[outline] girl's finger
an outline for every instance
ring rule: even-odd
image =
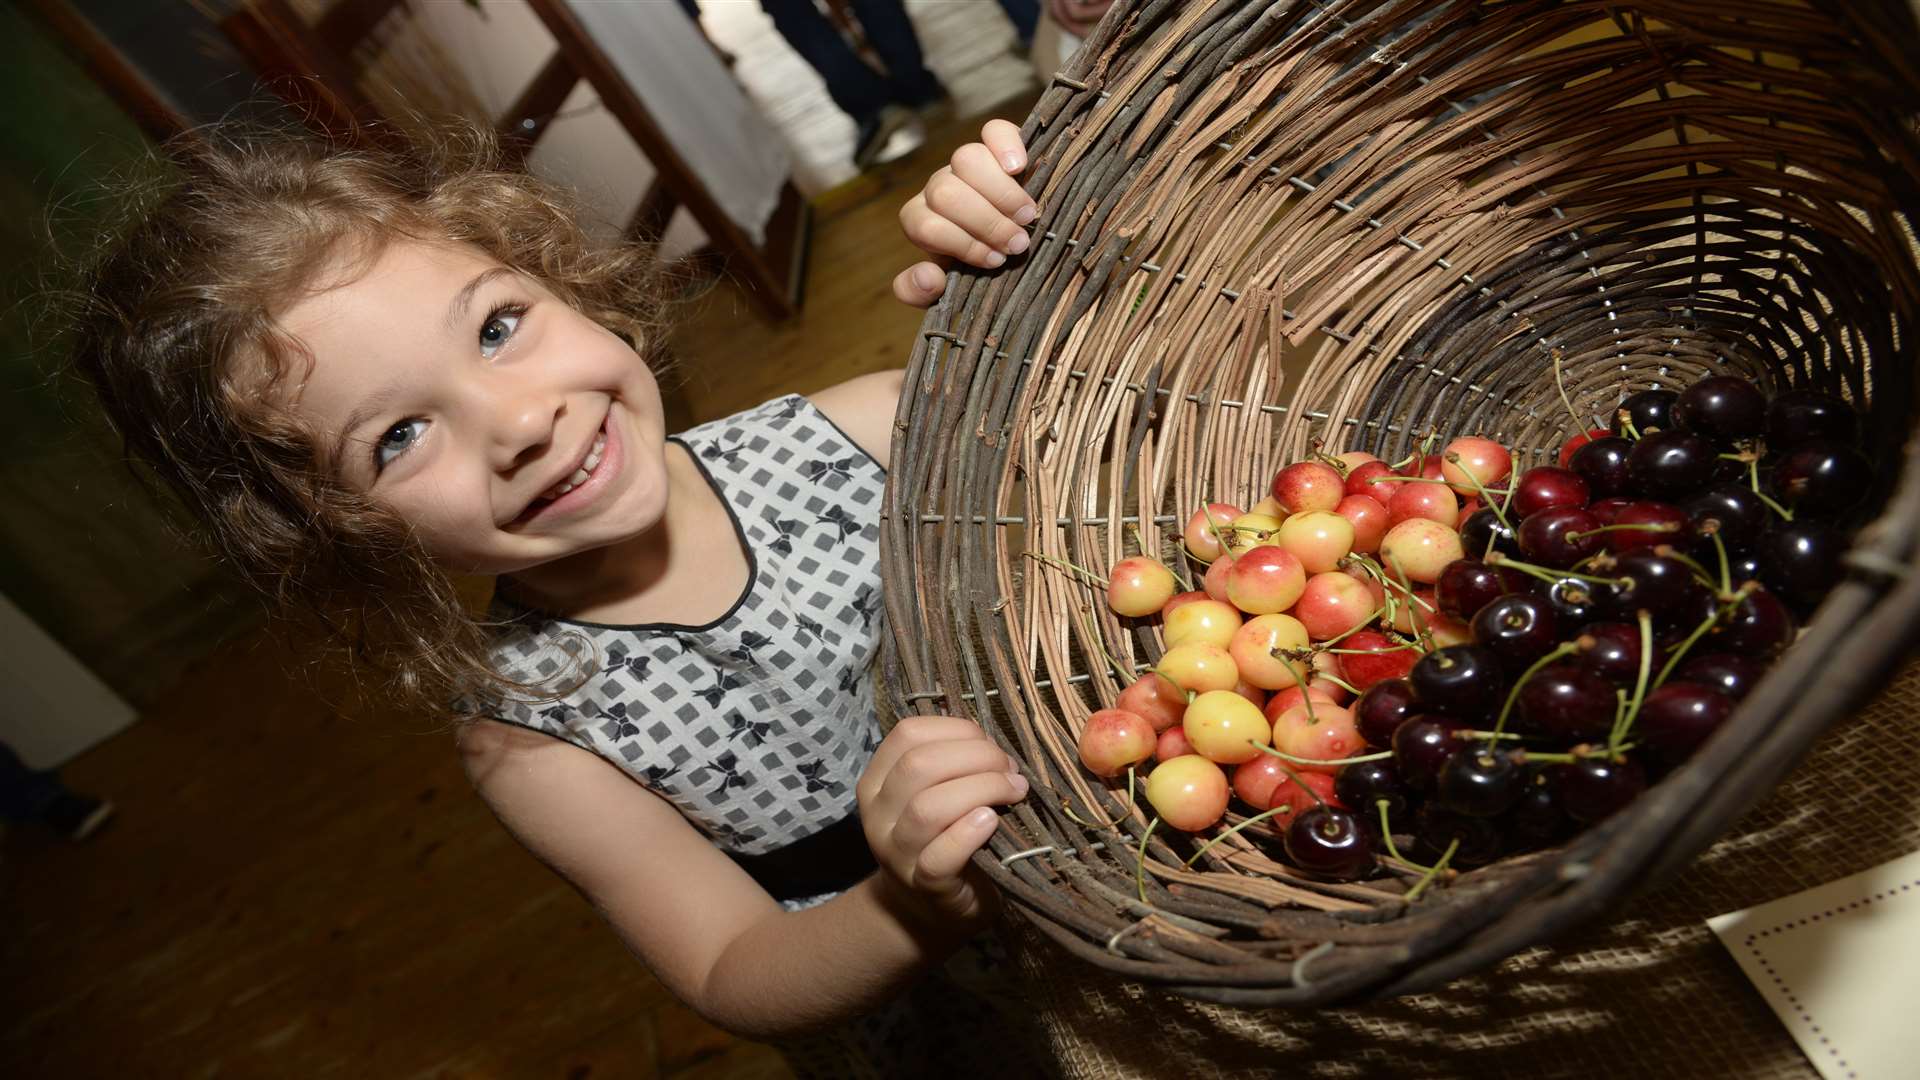
[[[950,167],[954,175],[975,190],[1016,227],[1024,227],[1037,217],[1037,206],[1018,182],[1004,172],[989,148],[979,143],[969,143],[957,149],[952,156]],[[995,237],[974,234],[990,244],[995,243]]]
[[[863,772],[858,786],[863,790],[863,800],[878,791],[900,759],[914,748],[927,743],[961,740],[985,740],[986,736],[976,724],[963,718],[916,715],[902,718],[879,744]]]
[[[987,843],[997,829],[999,815],[989,807],[980,807],[961,817],[922,848],[909,879],[916,889],[942,896],[954,896],[965,886],[961,877],[973,854]]]
[[[1026,232],[971,185],[948,168],[944,168],[929,179],[924,191],[926,206],[933,214],[945,219],[995,251],[1009,255],[1019,254],[1027,249],[1029,238]]]
[[[1009,774],[1007,754],[982,737],[924,744],[903,754],[886,775],[872,811],[884,823],[907,812],[907,808],[926,792],[944,784],[976,775],[1005,776]]]
[[[927,307],[943,294],[946,282],[945,270],[934,261],[921,261],[903,270],[893,280],[893,291],[896,298],[907,305],[919,308]]]
[[[1008,174],[1017,174],[1024,171],[1028,163],[1027,155],[1018,126],[1004,119],[994,119],[986,122],[982,129],[982,141],[991,152],[993,157]]]
[[[964,776],[917,793],[888,833],[889,844],[896,852],[914,857],[970,812],[978,807],[1011,804],[1025,797],[1028,788],[1024,778],[1017,780],[1008,774],[994,772]]]

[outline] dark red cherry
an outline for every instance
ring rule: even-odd
[[[1586,508],[1603,526],[1617,523],[1618,516],[1625,508],[1634,504],[1637,500],[1625,497],[1612,497],[1596,500]]]
[[[1641,500],[1627,504],[1614,516],[1613,525],[1635,527],[1614,530],[1603,535],[1606,547],[1617,552],[1668,545],[1680,550],[1687,550],[1696,537],[1692,521],[1681,508],[1664,502]]]
[[[1358,761],[1342,767],[1335,781],[1335,795],[1371,828],[1378,826],[1377,801],[1385,800],[1390,821],[1398,819],[1409,810],[1414,795],[1389,761]]]
[[[1573,471],[1553,466],[1536,466],[1521,474],[1512,486],[1507,506],[1510,515],[1522,521],[1543,510],[1554,507],[1584,507],[1590,500],[1590,491],[1586,480]]]
[[[1607,534],[1599,532],[1599,522],[1586,510],[1572,506],[1551,506],[1526,517],[1519,527],[1519,541],[1523,555],[1530,561],[1552,568],[1568,569],[1601,549],[1601,537]]]
[[[1287,855],[1295,865],[1310,872],[1340,880],[1357,880],[1370,874],[1375,866],[1372,840],[1368,830],[1362,828],[1355,815],[1348,811],[1321,805],[1302,810],[1287,827],[1284,844]]]
[[[1866,458],[1858,451],[1843,444],[1817,442],[1802,444],[1782,454],[1772,467],[1768,482],[1777,499],[1798,514],[1831,514],[1849,508],[1865,497],[1872,482],[1872,469]]]
[[[1712,651],[1731,652],[1762,658],[1774,656],[1794,639],[1795,621],[1783,602],[1762,587],[1746,595],[1726,618],[1720,621],[1701,641],[1703,647]],[[1703,605],[1698,609],[1703,612],[1708,609]]]
[[[1671,390],[1651,389],[1635,393],[1623,401],[1611,419],[1610,428],[1616,435],[1627,433],[1619,414],[1624,412],[1630,417],[1634,430],[1643,436],[1654,430],[1664,431],[1673,429],[1671,410],[1679,395]]]
[[[1357,730],[1369,745],[1378,748],[1391,747],[1394,731],[1414,714],[1417,707],[1412,685],[1403,679],[1386,679],[1374,684],[1357,699],[1353,711]]]
[[[1487,603],[1523,583],[1511,580],[1523,576],[1514,571],[1501,571],[1471,557],[1451,562],[1443,569],[1436,582],[1436,600],[1441,611],[1462,621],[1469,621]]]
[[[1766,395],[1751,381],[1737,376],[1721,375],[1703,379],[1682,391],[1672,406],[1672,420],[1678,428],[1713,440],[1726,441],[1762,435],[1767,425],[1768,403]]]
[[[1510,593],[1498,597],[1481,608],[1471,621],[1470,627],[1474,641],[1497,655],[1509,673],[1517,674],[1558,645],[1559,621],[1555,609],[1545,598],[1531,593]]]
[[[1628,488],[1627,458],[1634,444],[1629,440],[1615,435],[1586,444],[1575,452],[1567,466],[1586,481],[1592,497],[1601,498],[1625,494]]]
[[[1504,846],[1504,836],[1494,819],[1461,814],[1434,803],[1428,803],[1416,816],[1414,857],[1430,865],[1434,863],[1457,841],[1449,865],[1468,867],[1487,864],[1499,856]]]
[[[1484,559],[1489,551],[1499,551],[1515,557],[1521,555],[1515,530],[1501,520],[1492,508],[1483,506],[1468,516],[1459,529],[1463,549],[1471,558]]]
[[[1630,689],[1637,684],[1642,658],[1642,640],[1639,625],[1620,622],[1589,623],[1576,639],[1578,650],[1573,656],[1616,687]],[[1652,648],[1649,666],[1649,679],[1661,670],[1667,658],[1667,650],[1655,641]]]
[[[1766,668],[1760,661],[1727,653],[1715,653],[1688,657],[1679,664],[1670,678],[1670,682],[1694,683],[1709,687],[1736,701],[1743,699],[1764,675]]]
[[[1664,431],[1639,439],[1629,456],[1628,469],[1632,487],[1637,493],[1659,499],[1674,499],[1687,496],[1707,484],[1714,472],[1718,451],[1713,443],[1699,436],[1679,431]]]
[[[1486,716],[1501,705],[1506,688],[1504,675],[1497,656],[1482,646],[1464,644],[1444,647],[1422,657],[1415,663],[1408,676],[1418,700],[1425,708],[1465,718]]]
[[[1792,522],[1777,521],[1761,535],[1755,551],[1761,581],[1800,614],[1809,613],[1844,576],[1843,559],[1850,543],[1844,533],[1820,522],[1796,520]]]
[[[1534,593],[1545,598],[1554,609],[1559,626],[1563,628],[1579,627],[1597,618],[1593,586],[1579,579],[1567,578],[1553,582],[1537,581],[1531,588]]]
[[[1391,747],[1395,769],[1407,787],[1416,792],[1427,793],[1433,790],[1439,770],[1460,743],[1454,733],[1466,729],[1465,723],[1439,714],[1419,714],[1402,724],[1393,734]]]
[[[1519,798],[1506,815],[1507,834],[1512,844],[1522,849],[1545,847],[1555,842],[1568,831],[1570,822],[1560,804],[1557,786],[1550,782],[1546,771],[1536,770],[1528,775]]]
[[[1709,687],[1691,682],[1669,682],[1647,695],[1634,721],[1633,736],[1653,751],[1655,755],[1670,763],[1683,761],[1714,732],[1732,711],[1735,704],[1731,698]]]
[[[1573,742],[1597,738],[1610,732],[1615,718],[1618,702],[1614,686],[1585,665],[1562,662],[1549,665],[1536,673],[1521,687],[1516,704],[1518,723],[1510,717],[1509,724],[1521,731],[1551,736]]]
[[[1570,818],[1584,824],[1597,823],[1623,808],[1646,789],[1645,772],[1637,761],[1625,759],[1616,762],[1602,757],[1578,758],[1556,774],[1561,803]]]
[[[1461,746],[1443,765],[1437,778],[1436,796],[1443,805],[1454,811],[1476,817],[1495,817],[1505,812],[1518,798],[1522,791],[1524,771],[1505,748],[1489,747],[1480,742],[1463,740]]]
[[[1682,506],[1700,539],[1693,549],[1708,554],[1713,550],[1712,542],[1705,537],[1716,532],[1729,551],[1748,550],[1754,545],[1769,522],[1776,517],[1749,485],[1719,484],[1685,501]]]
[[[1789,390],[1775,395],[1768,408],[1766,439],[1769,449],[1783,451],[1811,441],[1824,441],[1851,445],[1857,443],[1859,436],[1859,416],[1847,403],[1835,397],[1808,390]]]
[[[1601,608],[1611,618],[1622,622],[1635,621],[1638,611],[1646,610],[1660,624],[1691,616],[1693,608],[1687,603],[1698,588],[1691,567],[1677,559],[1662,556],[1646,550],[1635,550],[1596,561],[1593,572],[1612,579],[1613,584],[1595,589]]]

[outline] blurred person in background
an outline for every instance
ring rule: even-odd
[[[115,810],[111,802],[71,791],[54,770],[39,771],[29,768],[8,745],[0,742],[0,823],[42,826],[75,841],[87,838],[109,819]]]

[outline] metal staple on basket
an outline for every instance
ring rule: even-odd
[[[1920,575],[1912,575],[1920,480],[1908,443],[1920,279],[1909,215],[1920,202],[1920,81],[1907,58],[1919,37],[1910,7],[1885,0],[1506,0],[1120,0],[1041,99],[1023,129],[1033,165],[1023,178],[1042,209],[1030,250],[997,272],[955,272],[913,346],[883,524],[889,642],[886,681],[898,712],[970,715],[1025,766],[1033,787],[977,860],[1024,918],[1087,963],[1223,1004],[1313,1004],[1427,990],[1550,937],[1681,866],[1756,802],[1832,721],[1867,699],[1915,641]],[[1205,500],[1254,503],[1275,469],[1314,443],[1399,457],[1428,433],[1484,433],[1538,456],[1606,414],[1628,388],[1677,387],[1719,371],[1842,394],[1865,408],[1875,458],[1906,463],[1879,525],[1863,531],[1847,564],[1854,573],[1714,741],[1627,810],[1559,848],[1470,871],[1408,903],[1404,879],[1328,884],[1261,856],[1252,844],[1223,844],[1185,866],[1198,841],[1157,829],[1130,786],[1093,779],[1074,753],[1079,726],[1161,651],[1156,629],[1111,614],[1095,590],[1024,553],[1100,568],[1137,551],[1175,564],[1179,523]]]

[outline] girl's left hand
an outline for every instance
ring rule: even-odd
[[[1025,228],[1037,218],[1037,204],[1013,177],[1025,170],[1029,161],[1017,125],[997,118],[984,124],[981,142],[968,143],[954,152],[949,166],[941,168],[901,210],[899,219],[909,240],[936,258],[914,264],[897,275],[892,285],[897,298],[910,306],[927,307],[945,290],[945,267],[955,260],[988,269],[1003,265],[1007,257],[1025,252],[1031,242]]]

